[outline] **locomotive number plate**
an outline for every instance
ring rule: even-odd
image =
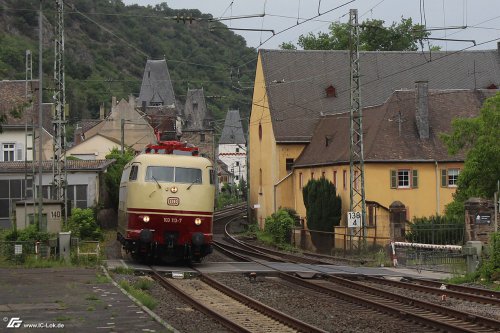
[[[177,197],[168,197],[167,200],[167,204],[171,206],[178,206],[180,202],[179,198]]]

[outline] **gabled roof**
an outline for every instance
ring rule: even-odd
[[[108,167],[116,161],[113,159],[107,159],[103,160],[66,160],[66,170],[71,172],[78,171],[104,171]],[[14,162],[0,162],[0,173],[14,173],[25,172],[25,167],[28,170],[32,170],[32,161],[25,162],[23,161],[16,161]],[[53,161],[42,161],[42,168],[44,173],[48,173],[52,172],[53,168]],[[38,173],[38,163],[36,160],[35,163]]]
[[[322,114],[331,114],[349,111],[350,98],[349,87],[350,82],[349,59],[349,51],[308,51],[286,50],[260,50],[267,96],[269,103],[274,134],[277,142],[309,142],[317,122]],[[496,50],[445,52],[438,51],[431,54],[419,52],[360,52],[361,92],[361,106],[374,106],[382,103],[397,89],[413,89],[414,81],[429,81],[429,89],[464,89],[485,88],[492,85],[500,87],[500,52]],[[331,86],[335,88],[336,96],[327,97],[326,89]]]
[[[146,106],[155,105],[175,105],[175,97],[173,88],[166,61],[164,58],[160,60],[147,60],[137,104],[140,108],[145,100]]]
[[[38,127],[39,112],[38,95],[38,90],[39,80],[4,80],[0,82],[0,114],[5,116],[5,122],[3,122],[2,127],[7,128],[24,128],[27,121],[29,127],[33,126]],[[52,117],[51,111],[53,106],[49,103],[44,103],[42,107],[43,109],[43,127],[48,133],[53,134]]]
[[[246,141],[244,135],[240,117],[239,110],[229,110],[226,115],[224,127],[218,144],[246,144]]]
[[[183,130],[202,130],[211,128],[213,126],[209,123],[213,120],[212,112],[207,108],[205,100],[203,88],[199,89],[188,89],[184,110],[185,125]]]
[[[478,116],[485,98],[490,97],[499,90],[492,91],[482,90],[437,90],[429,91],[428,104],[428,116],[430,128],[430,134],[429,139],[420,139],[417,127],[415,113],[415,91],[395,91],[384,104],[363,109],[363,129],[364,157],[365,163],[374,162],[402,162],[465,161],[463,152],[453,156],[449,155],[443,143],[439,137],[440,133],[450,132],[452,120],[458,117],[468,118]],[[329,115],[320,120],[310,144],[306,147],[293,167],[302,167],[339,164],[349,164],[350,154],[349,148],[350,136],[349,124],[350,120],[349,113]]]

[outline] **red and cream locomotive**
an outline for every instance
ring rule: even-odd
[[[177,141],[161,141],[157,144],[149,144],[144,152],[138,155],[124,167],[120,185],[118,219],[118,238],[127,252],[137,259],[159,259],[166,263],[180,260],[197,261],[212,252],[214,198],[215,192],[213,165],[209,159],[198,156],[198,149]]]

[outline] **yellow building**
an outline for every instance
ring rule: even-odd
[[[438,135],[451,131],[452,119],[459,117],[473,117],[479,115],[480,108],[485,99],[491,96],[499,90],[437,90],[427,91],[427,82],[417,82],[420,89],[394,92],[388,100],[380,106],[363,109],[363,123],[365,174],[365,189],[367,205],[367,219],[368,233],[369,237],[396,238],[404,234],[405,222],[415,217],[429,216],[443,213],[446,204],[452,201],[452,196],[456,189],[458,176],[463,166],[464,154],[450,156]],[[349,118],[342,114],[323,117],[319,123],[310,144],[305,149],[294,165],[293,180],[296,195],[295,208],[300,215],[304,216],[306,212],[301,196],[302,188],[310,179],[324,177],[336,185],[338,194],[342,197],[342,227],[335,231],[341,234],[345,232],[346,214],[349,210],[350,196],[349,147]]]
[[[328,138],[316,136],[316,128],[331,116],[335,119],[347,121],[349,108],[349,56],[347,51],[260,50],[257,63],[252,108],[249,127],[250,203],[253,210],[253,216],[262,227],[265,219],[280,207],[295,208],[302,217],[305,213],[299,183],[305,184],[311,177],[320,177],[323,172],[330,180],[337,171],[337,181],[343,182],[344,169],[349,176],[349,145],[335,143],[348,138],[348,131],[341,136],[340,132]],[[360,67],[363,72],[361,97],[363,105],[382,105],[396,89],[413,89],[416,81],[427,80],[430,89],[468,89],[500,86],[500,56],[497,50],[454,53],[434,62],[426,62],[426,55],[418,52],[360,52]],[[366,166],[366,184],[368,191],[367,197],[380,210],[389,209],[391,203],[399,201],[405,204],[407,216],[441,213],[444,206],[451,198],[453,188],[435,188],[436,179],[440,180],[442,169],[450,170],[449,177],[454,178],[463,158],[438,159],[437,174],[434,159],[426,155],[418,157],[421,161],[412,160],[402,161],[395,148],[392,161],[373,162]],[[411,189],[411,179],[408,189],[387,189],[378,197],[378,188],[386,185],[386,179],[395,170],[396,180],[406,175],[405,170],[409,170],[412,177],[415,164],[419,166],[417,172],[418,189]],[[307,155],[326,160],[321,162],[300,158],[302,165],[297,165],[298,159],[315,134],[313,139],[324,144],[327,140],[331,151],[313,151]],[[405,118],[391,118],[391,124],[406,127],[410,124]],[[343,195],[344,208],[348,207],[349,179],[346,178],[346,191]],[[371,121],[364,121],[365,131],[373,132]],[[438,139],[431,122],[430,131],[433,143]],[[475,77],[471,77],[469,69],[476,63]],[[329,155],[335,152],[339,156],[345,156],[341,161]],[[445,52],[437,52],[432,55],[437,59],[443,56]],[[370,135],[365,136],[365,150],[368,144]],[[456,114],[449,113],[448,124]],[[413,198],[416,194],[426,202]]]

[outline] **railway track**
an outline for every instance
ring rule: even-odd
[[[256,254],[259,253],[262,258],[266,256],[274,261],[288,262],[306,264],[330,265],[336,262],[355,264],[363,265],[366,261],[322,255],[316,255],[308,253],[305,253],[301,256],[291,254],[251,244],[237,239],[230,234],[228,230],[228,224],[226,224],[224,231],[225,239],[241,248],[243,248]],[[217,242],[222,246],[224,246],[221,242]]]
[[[173,291],[196,309],[212,317],[234,332],[296,332],[327,333],[325,331],[303,322],[271,308],[232,289],[201,273],[198,278],[192,279],[167,279],[153,269],[151,277],[163,287]]]
[[[246,202],[242,202],[244,203],[241,203],[225,207],[221,209],[214,212],[214,221],[216,221],[220,220],[240,214],[241,214],[246,211],[247,206]]]
[[[444,295],[448,298],[454,298],[476,303],[487,304],[499,307],[500,312],[500,293],[494,291],[475,288],[450,285],[446,285],[440,282],[421,280],[407,280],[412,282],[390,280],[378,277],[368,276],[356,276],[354,278],[360,281],[365,281],[372,285],[384,285],[396,288],[415,291],[429,294],[440,295],[440,296]]]
[[[326,276],[321,280],[305,280],[280,271],[279,277],[289,282],[341,299],[364,306],[371,309],[418,323],[423,326],[449,332],[495,332],[500,331],[500,321],[452,309],[436,304],[396,294],[388,291],[365,285],[362,283],[332,276]],[[282,260],[276,255],[271,255],[267,253],[276,251],[262,251],[262,247],[255,247],[236,240],[243,249],[218,243],[217,246],[224,247],[228,254],[234,253],[247,261],[252,261],[253,256],[264,260],[266,255],[270,261],[286,261],[287,256],[283,256]],[[485,295],[473,295],[479,291],[468,288],[469,292],[448,291],[447,296],[482,303],[497,305],[498,298],[488,297],[484,290],[480,292]],[[414,284],[402,283],[398,287],[408,290],[423,291],[425,287]],[[392,281],[362,276],[361,279],[391,284]],[[443,294],[443,290],[435,288],[436,284],[427,288],[425,292]],[[425,282],[431,285],[431,280]],[[302,260],[295,260],[292,262],[299,262]],[[310,263],[308,260],[301,263]],[[236,252],[244,253],[244,255],[238,254]],[[417,290],[420,286],[422,290]]]

